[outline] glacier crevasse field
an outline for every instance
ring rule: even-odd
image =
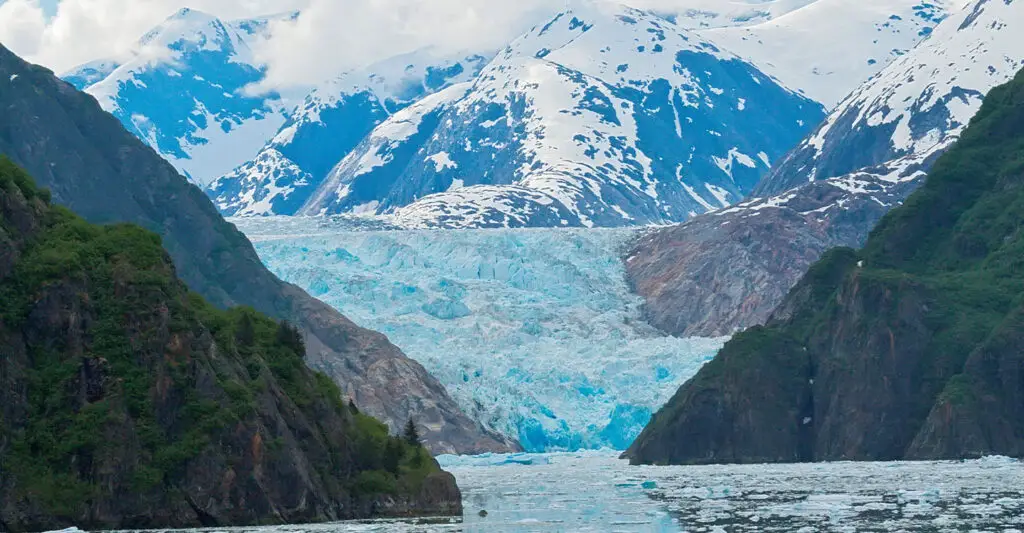
[[[297,284],[363,326],[385,333],[397,346],[432,372],[469,414],[491,428],[518,439],[527,451],[627,448],[661,405],[720,349],[725,339],[680,339],[662,335],[641,318],[641,299],[628,290],[620,257],[621,249],[638,230],[525,229],[505,230],[409,231],[356,230],[344,219],[273,218],[233,220],[250,237],[264,262],[282,279]]]

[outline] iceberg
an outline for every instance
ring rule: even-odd
[[[715,355],[726,339],[674,338],[660,333],[642,319],[641,299],[628,290],[620,254],[639,229],[528,229],[391,231],[362,229],[345,218],[273,218],[232,220],[252,239],[263,261],[282,279],[299,285],[360,325],[380,331],[437,377],[466,412],[488,427],[519,440],[527,452],[625,449],[679,386]]]

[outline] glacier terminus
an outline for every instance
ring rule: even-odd
[[[641,319],[641,299],[630,292],[619,253],[638,229],[532,229],[379,231],[353,228],[345,219],[271,217],[232,219],[253,240],[262,259],[282,279],[297,284],[362,325],[380,331],[440,379],[465,411],[491,428],[519,441],[526,451],[626,448],[670,395],[718,351],[725,339],[675,338],[660,333]]]

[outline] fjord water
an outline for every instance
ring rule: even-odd
[[[363,326],[379,331],[438,378],[467,413],[484,424],[515,439],[531,452],[628,447],[658,409],[717,352],[725,339],[675,338],[659,333],[642,318],[641,301],[627,286],[621,254],[624,245],[636,235],[637,229],[563,229],[375,231],[355,230],[350,219],[271,218],[234,221],[255,243],[262,260],[281,278],[300,286]]]
[[[606,452],[475,457],[440,457],[441,463],[458,477],[466,510],[464,519],[365,522],[281,527],[231,529],[239,533],[459,533],[610,532],[637,533],[716,532],[1015,532],[1024,531],[1024,464],[1007,458],[989,458],[967,462],[873,463],[675,467],[634,467]]]

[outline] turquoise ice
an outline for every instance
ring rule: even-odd
[[[527,451],[627,448],[659,407],[719,349],[725,339],[678,339],[661,334],[641,319],[641,300],[627,288],[619,251],[637,230],[540,229],[439,231],[354,231],[309,219],[236,220],[255,242],[260,256],[277,275],[306,289],[359,324],[380,331],[440,379],[464,409],[487,426],[518,439]]]

